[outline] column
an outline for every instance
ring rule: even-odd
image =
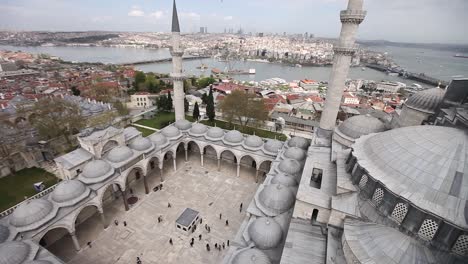
[[[105,230],[108,227],[104,213],[102,209],[98,211],[100,216],[101,221],[104,228]]]
[[[205,166],[204,165],[204,157],[203,153],[199,153],[201,154],[201,167]]]
[[[220,164],[221,160],[219,157],[217,160],[217,168],[219,172],[220,170]]]
[[[163,165],[161,165],[160,170],[160,174],[161,182],[164,182],[163,171]]]
[[[258,177],[259,171],[257,168],[255,176],[255,182],[258,183]]]
[[[173,164],[174,172],[178,171],[177,170],[177,166],[176,157],[173,157]]]
[[[127,211],[129,210],[129,206],[126,198],[126,191],[122,191],[120,188],[120,192],[124,203],[125,209]]]
[[[188,151],[186,147],[185,150],[185,162],[188,162]]]
[[[237,163],[237,177],[240,177],[240,163]]]
[[[147,181],[147,177],[145,176],[143,176],[144,185],[145,189],[145,194],[148,194],[149,193],[149,189]]]
[[[76,251],[80,251],[81,249],[79,242],[76,236],[75,232],[74,232],[70,233],[70,235],[71,237]]]

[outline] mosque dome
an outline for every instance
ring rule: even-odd
[[[129,159],[133,156],[133,152],[129,147],[125,146],[120,146],[113,148],[107,155],[106,159],[114,163],[117,163],[125,161]]]
[[[10,234],[9,228],[7,226],[1,225],[0,226],[0,243],[1,243],[5,242],[8,238]]]
[[[64,180],[58,184],[54,190],[51,195],[51,198],[54,202],[61,203],[72,201],[79,198],[88,192],[89,194],[89,190],[81,181],[77,180]],[[85,197],[83,197],[79,200],[81,200]]]
[[[284,152],[284,156],[287,158],[296,160],[300,161],[304,160],[304,159],[306,155],[304,150],[300,148],[296,147],[290,147]]]
[[[289,187],[293,187],[298,185],[297,181],[293,177],[285,175],[286,174],[279,173],[272,178],[271,183],[276,184],[280,184]]]
[[[237,252],[235,252],[233,257],[231,261],[231,264],[271,264],[270,260],[266,254],[260,250],[255,248],[248,248],[250,249],[241,250]]]
[[[29,261],[22,264],[53,264],[53,263],[47,260],[31,260],[33,261]]]
[[[162,147],[168,144],[169,143],[167,139],[164,135],[160,133],[157,133],[152,135],[148,138],[157,146],[155,147]]]
[[[24,262],[28,257],[30,253],[31,250],[30,245],[20,241],[10,241],[12,242],[7,242],[0,244],[0,264],[20,264]]]
[[[308,148],[310,144],[308,140],[304,138],[300,137],[292,137],[288,142],[288,146],[291,147],[298,147],[303,149],[307,149]]]
[[[177,120],[174,124],[175,127],[179,129],[184,131],[188,130],[192,127],[192,123],[184,119],[178,121]]]
[[[274,139],[268,139],[264,145],[264,149],[268,151],[269,152],[276,153],[282,148],[283,144],[281,141]]]
[[[103,160],[94,160],[89,162],[85,165],[81,174],[84,178],[98,178],[110,173],[113,170],[110,164]]]
[[[145,137],[138,137],[129,144],[130,148],[131,148],[138,151],[145,151],[149,149],[153,146],[151,142],[152,141]]]
[[[463,130],[454,128],[434,126],[414,126],[395,129],[381,133],[364,136],[358,139],[353,146],[353,155],[357,158],[357,163],[367,171],[369,176],[380,183],[395,195],[399,196],[420,208],[464,228],[468,228],[468,207],[466,207],[468,194],[461,186],[461,178],[468,170],[468,133]]]
[[[170,139],[178,137],[181,133],[179,129],[177,127],[173,126],[168,126],[163,129],[162,130],[162,134],[166,137]]]
[[[196,136],[199,136],[205,134],[208,130],[207,126],[203,124],[199,123],[195,123],[197,124],[193,124],[192,128],[190,129],[189,134]]]
[[[291,208],[295,200],[295,197],[291,190],[287,187],[279,184],[271,184],[266,186],[265,186],[258,196],[259,202],[256,206],[260,205],[260,209],[267,215],[271,216],[275,216],[284,212]]]
[[[224,141],[228,143],[235,144],[242,142],[244,139],[243,134],[236,130],[232,130],[228,132],[227,132],[224,137]]]
[[[261,217],[255,220],[250,224],[248,228],[248,232],[250,239],[254,242],[256,247],[260,249],[269,249],[276,248],[281,242],[282,236],[283,236],[281,227],[273,218]]]
[[[301,171],[302,167],[300,163],[296,160],[292,159],[285,159],[281,161],[278,167],[280,171],[290,175],[296,175]]]
[[[44,219],[50,214],[52,213],[53,209],[53,204],[49,201],[45,199],[33,199],[27,201],[23,203],[14,210],[10,217],[10,224],[16,227],[22,227],[27,226]]]
[[[206,135],[208,138],[215,139],[215,140],[220,139],[224,136],[224,132],[221,128],[217,127],[213,127],[209,129]]]
[[[370,115],[358,115],[347,119],[337,127],[336,131],[340,136],[344,136],[353,140],[365,135],[382,132],[386,130],[384,123],[377,118]]]
[[[405,103],[406,106],[415,110],[432,114],[436,111],[443,100],[445,93],[444,89],[438,88],[431,88],[433,89],[428,89],[417,93],[411,96]]]
[[[262,146],[264,142],[263,141],[261,138],[255,135],[251,135],[247,137],[244,142],[245,146],[252,148],[258,148]]]

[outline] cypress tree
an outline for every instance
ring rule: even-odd
[[[212,122],[213,122],[215,118],[215,114],[214,99],[212,89],[210,88],[209,96],[208,97],[208,101],[206,109],[207,115],[211,123]]]
[[[172,92],[168,91],[167,100],[166,110],[170,112],[171,110],[172,112],[173,107],[173,103],[171,95],[171,93]]]
[[[199,108],[198,103],[197,101],[194,106],[193,113],[193,118],[196,120],[198,120],[200,116]]]

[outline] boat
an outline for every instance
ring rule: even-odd
[[[459,54],[455,54],[457,55],[454,55],[454,57],[459,58],[468,58],[468,55]]]
[[[203,70],[208,69],[208,66],[204,64],[201,64],[201,66],[198,66],[195,68]]]
[[[364,67],[362,67],[361,70],[364,71],[367,69]]]
[[[211,70],[213,74],[220,74],[221,72],[222,71],[216,68],[214,68]]]
[[[302,68],[302,65],[300,64],[296,64],[295,67],[300,68]]]

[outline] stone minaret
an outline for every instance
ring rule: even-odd
[[[182,71],[182,57],[184,52],[180,45],[180,30],[178,17],[175,0],[174,1],[173,5],[172,28],[172,47],[171,51],[173,66],[171,77],[173,81],[173,85],[174,95],[173,103],[175,111],[175,117],[176,121],[180,120],[185,119],[184,102],[185,96],[183,86],[184,79],[184,75]]]
[[[334,48],[334,62],[326,97],[325,105],[320,122],[320,126],[317,132],[319,137],[324,136],[330,136],[335,126],[338,113],[343,93],[345,87],[345,83],[349,70],[352,58],[357,49],[355,45],[356,34],[360,23],[364,20],[366,13],[363,9],[363,0],[349,0],[347,9],[340,12],[340,18],[342,23],[342,27],[338,43]]]

